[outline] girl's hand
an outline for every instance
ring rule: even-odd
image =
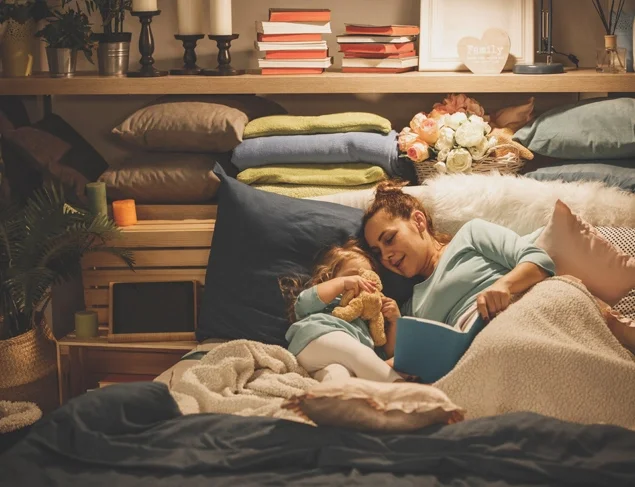
[[[511,301],[511,292],[509,287],[503,282],[497,281],[478,295],[476,300],[478,312],[484,320],[489,321],[509,306]]]
[[[376,289],[375,283],[360,276],[343,276],[343,277],[338,278],[342,280],[343,292],[353,290],[355,297],[362,291],[366,291],[370,293],[374,292]]]
[[[392,325],[394,325],[399,317],[401,316],[399,308],[395,300],[384,296],[382,296],[382,306],[381,310],[382,314],[387,321]]]

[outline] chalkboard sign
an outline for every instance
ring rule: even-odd
[[[110,283],[109,294],[109,325],[108,340],[114,342],[137,341],[165,341],[194,340],[197,318],[197,293],[198,281],[145,282],[122,282]]]

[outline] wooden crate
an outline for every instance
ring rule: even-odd
[[[112,246],[133,249],[135,261],[135,272],[128,269],[122,261],[110,254],[99,252],[86,255],[82,262],[83,283],[86,308],[97,312],[102,333],[108,326],[108,287],[110,282],[125,282],[197,280],[203,288],[216,215],[216,205],[181,205],[173,206],[141,205],[136,208],[139,221],[137,225],[122,228],[122,238],[112,242]]]

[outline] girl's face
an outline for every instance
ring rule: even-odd
[[[406,220],[393,217],[384,210],[380,210],[369,219],[364,229],[365,238],[373,253],[377,255],[384,267],[393,272],[408,278],[420,275],[427,277],[433,272],[438,257],[438,253],[435,246],[436,241],[429,235],[424,214],[419,211],[414,211],[410,218]]]
[[[367,270],[372,270],[372,267],[369,261],[365,258],[356,254],[352,257],[343,262],[342,265],[334,277],[341,277],[358,275],[360,269]]]

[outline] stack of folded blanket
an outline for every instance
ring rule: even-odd
[[[372,188],[379,182],[389,177],[397,177],[411,181],[416,180],[411,165],[399,157],[396,132],[392,129],[390,121],[375,114],[360,112],[347,112],[318,116],[303,116],[279,115],[264,117],[250,121],[245,128],[242,142],[234,150],[231,161],[239,170],[237,179],[258,189],[300,198],[325,195],[339,192]]]

